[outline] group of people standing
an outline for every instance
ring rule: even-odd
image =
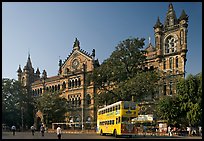
[[[62,131],[61,127],[60,126],[59,124],[56,130],[57,135],[58,139],[61,139]],[[40,128],[41,135],[44,136],[45,130],[45,126],[42,124]],[[34,136],[36,129],[34,125],[32,125],[30,129],[31,129],[31,132],[33,136]],[[13,125],[11,128],[13,136],[15,135],[16,130],[16,126]]]

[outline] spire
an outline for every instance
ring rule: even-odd
[[[166,19],[164,25],[165,27],[170,26],[177,24],[177,20],[176,16],[172,3],[170,3],[168,9],[168,11],[166,15]]]
[[[154,29],[157,28],[162,28],[163,26],[163,25],[160,21],[160,20],[159,16],[155,25],[154,24]]]
[[[36,74],[40,74],[39,68],[37,68],[36,73]]]
[[[44,69],[42,73],[42,78],[45,79],[47,78],[47,73]]]
[[[30,57],[30,52],[28,55],[28,59],[25,67],[28,69],[32,69],[32,65]]]
[[[179,16],[179,21],[184,20],[188,21],[188,17],[184,10],[183,9],[180,17]]]
[[[74,51],[75,49],[79,50],[80,48],[80,43],[78,39],[76,37],[75,40],[73,47]]]
[[[95,55],[95,49],[93,49],[92,52],[92,56],[94,59]]]
[[[19,67],[17,71],[18,73],[22,73],[21,66],[19,64]]]

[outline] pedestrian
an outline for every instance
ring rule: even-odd
[[[40,129],[42,136],[44,136],[45,128],[43,124],[40,128]]]
[[[58,125],[57,130],[57,135],[58,139],[61,139],[62,129],[61,131],[60,125]]]
[[[191,133],[191,128],[189,127],[187,127],[188,134],[190,137]]]
[[[200,125],[198,129],[199,130],[199,134],[202,138],[202,127]]]
[[[35,128],[33,124],[31,127],[32,136],[33,135],[34,137]]]
[[[147,128],[144,124],[143,128],[143,132],[144,138],[146,136],[146,132]]]
[[[16,127],[13,125],[11,128],[11,129],[13,133],[13,137],[15,135]]]
[[[171,131],[171,126],[168,126],[168,134],[170,137]]]

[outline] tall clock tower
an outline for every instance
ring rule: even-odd
[[[168,9],[164,23],[164,24],[161,23],[159,17],[158,18],[156,23],[154,27],[155,37],[155,46],[158,64],[158,68],[161,73],[163,77],[160,82],[160,96],[163,95],[172,95],[176,93],[176,81],[177,83],[179,77],[185,77],[185,69],[187,48],[188,18],[184,10],[182,12],[179,18],[177,20],[176,14],[174,10],[173,6],[170,2]]]

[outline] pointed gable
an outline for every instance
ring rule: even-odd
[[[64,61],[61,68],[62,71],[61,75],[66,74],[70,72],[76,71],[78,71],[76,70],[81,71],[83,67],[83,64],[86,64],[88,66],[87,71],[92,70],[93,68],[93,64],[92,59],[93,59],[91,54],[80,48],[79,47],[79,42],[77,38],[76,38],[73,46],[73,50],[72,51]]]

